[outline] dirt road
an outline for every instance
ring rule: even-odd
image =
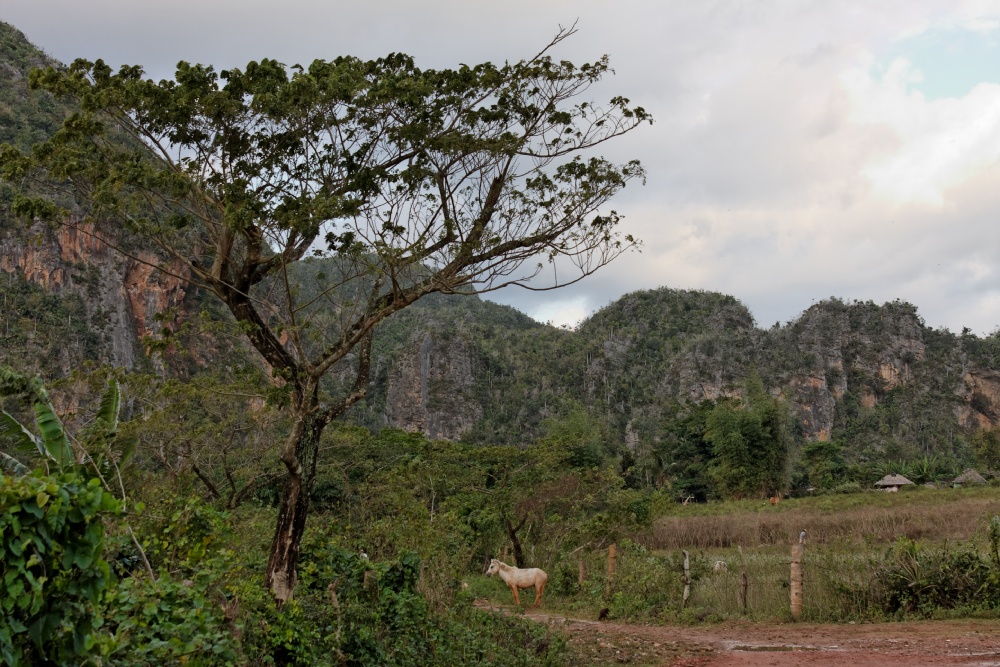
[[[582,664],[599,665],[626,664],[671,667],[862,667],[883,665],[912,667],[954,665],[974,667],[1000,667],[1000,621],[988,620],[938,621],[849,625],[782,624],[766,625],[739,623],[695,627],[679,626],[652,626],[573,619],[542,613],[528,613],[529,618],[562,628],[569,636],[571,645]]]

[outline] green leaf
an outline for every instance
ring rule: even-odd
[[[29,450],[33,448],[37,449],[40,454],[45,454],[41,440],[8,413],[0,409],[0,437],[7,438],[13,440],[15,447],[20,450]]]
[[[6,473],[17,476],[23,475],[28,473],[31,470],[17,460],[10,456],[0,451],[0,469]]]
[[[73,455],[63,426],[50,403],[46,402],[35,402],[36,421],[45,447],[45,453],[57,463],[61,468],[67,468],[73,464]]]
[[[109,383],[109,387],[102,398],[96,416],[97,420],[104,422],[109,433],[116,433],[120,411],[121,395],[120,388],[117,380],[112,378]]]

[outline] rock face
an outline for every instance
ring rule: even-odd
[[[667,407],[742,396],[751,375],[759,377],[770,393],[788,401],[803,439],[851,441],[864,456],[875,456],[904,442],[926,454],[963,439],[972,429],[1000,424],[1000,341],[927,329],[913,306],[903,303],[847,303],[834,299],[814,305],[794,322],[766,330],[756,328],[748,311],[731,296],[664,289],[627,295],[598,313],[576,331],[561,331],[540,325],[510,329],[494,323],[496,305],[475,301],[479,315],[449,321],[446,309],[436,311],[434,332],[418,334],[397,348],[385,385],[387,424],[442,437],[472,437],[490,441],[521,442],[538,434],[543,420],[575,402],[604,417],[631,451],[643,451],[656,441]]]
[[[63,227],[54,231],[39,223],[24,232],[9,232],[0,239],[0,271],[15,275],[56,295],[76,295],[82,299],[89,319],[102,335],[104,343],[97,358],[88,359],[134,371],[145,358],[142,348],[143,337],[156,335],[161,325],[155,316],[169,311],[182,303],[186,294],[186,284],[182,266],[167,265],[168,272],[155,270],[161,261],[149,251],[138,251],[132,258],[124,258],[103,242],[92,225],[84,224]]]
[[[482,415],[482,408],[473,398],[473,354],[465,340],[456,336],[445,336],[429,331],[418,331],[399,354],[390,370],[386,401],[388,422],[394,427],[413,432],[420,432],[434,439],[458,439],[472,428]]]
[[[913,379],[912,366],[924,360],[923,326],[915,310],[906,304],[888,304],[882,307],[866,304],[849,305],[832,301],[812,307],[790,326],[785,344],[793,345],[807,367],[791,375],[781,389],[797,408],[803,430],[809,439],[828,440],[832,434],[837,404],[849,391],[848,376],[854,377],[861,407],[873,408],[884,394]]]

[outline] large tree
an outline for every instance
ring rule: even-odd
[[[291,425],[280,452],[286,476],[265,582],[280,602],[292,596],[320,437],[325,427],[366,395],[372,332],[377,323],[429,293],[483,293],[511,285],[548,290],[586,277],[636,243],[618,232],[619,215],[604,206],[629,181],[644,176],[639,163],[615,164],[587,151],[650,120],[646,112],[620,96],[598,105],[582,96],[609,72],[607,57],[583,66],[552,59],[548,51],[573,32],[563,29],[541,54],[513,64],[422,70],[400,53],[369,62],[350,57],[290,67],[269,59],[217,73],[212,67],[179,63],[174,80],[148,81],[140,67],[109,68],[105,63],[79,60],[67,68],[36,70],[29,77],[32,86],[80,105],[54,136],[26,155],[7,145],[0,152],[1,177],[22,189],[13,206],[22,215],[74,226],[128,252],[99,222],[112,221],[153,242],[164,259],[157,265],[203,288],[223,302],[272,371]],[[59,209],[57,189],[68,188],[85,207],[86,216]]]

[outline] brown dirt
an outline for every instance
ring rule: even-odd
[[[570,645],[582,665],[630,664],[663,667],[860,667],[884,665],[914,667],[948,665],[1000,667],[1000,620],[937,621],[847,625],[789,623],[769,625],[745,622],[696,627],[680,626],[652,626],[571,619],[562,616],[530,612],[529,618],[561,628],[568,635]]]

